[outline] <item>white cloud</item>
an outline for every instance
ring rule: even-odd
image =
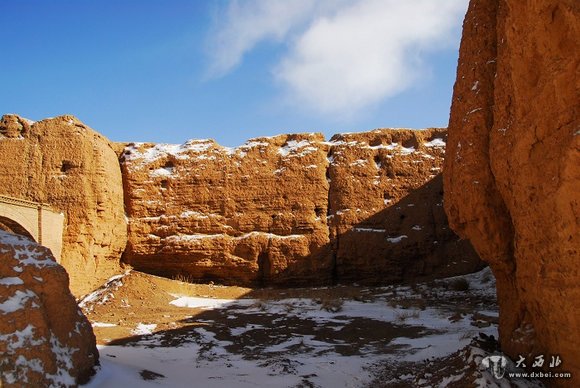
[[[211,61],[210,72],[211,76],[222,76],[229,72],[241,62],[243,56],[257,44],[265,40],[270,40],[280,42],[287,36],[290,30],[306,22],[315,5],[316,0],[296,0],[292,1],[276,0],[256,0],[240,1],[234,0],[229,3],[229,7],[218,15],[215,28],[210,37],[208,51]]]
[[[274,77],[283,85],[287,98],[299,106],[327,115],[349,116],[404,90],[414,83],[426,69],[420,62],[425,52],[440,49],[448,43],[454,30],[460,25],[469,0],[327,0],[322,2],[314,0],[252,0],[230,2],[225,14],[219,19],[210,41],[212,66],[210,70],[217,77],[233,70],[242,60],[244,55],[261,42],[267,40],[287,44],[287,49],[280,62],[273,70]]]

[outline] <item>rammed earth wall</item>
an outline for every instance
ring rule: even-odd
[[[467,242],[461,241],[448,227],[442,204],[441,168],[445,151],[446,131],[442,129],[414,130],[383,129],[365,133],[338,135],[327,141],[319,134],[297,134],[253,139],[238,148],[223,147],[210,140],[193,140],[182,145],[130,144],[122,151],[121,160],[125,190],[125,205],[129,221],[129,239],[124,261],[141,270],[167,276],[182,275],[191,279],[245,285],[302,285],[341,282],[383,283],[462,273],[478,269],[481,263]]]

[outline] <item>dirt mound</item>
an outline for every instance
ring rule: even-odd
[[[90,324],[79,309],[68,288],[68,277],[64,269],[56,263],[49,250],[23,237],[0,231],[0,386],[9,387],[36,386],[74,386],[78,383],[86,382],[93,373],[93,369],[99,358]]]

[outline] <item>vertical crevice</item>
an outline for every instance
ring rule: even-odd
[[[331,282],[335,286],[338,282],[338,267],[337,259],[339,238],[336,227],[334,225],[334,219],[332,216],[334,212],[332,205],[332,188],[333,186],[331,170],[332,162],[333,146],[331,145],[327,154],[328,163],[326,167],[326,173],[325,173],[328,184],[327,201],[327,210],[326,217],[329,236],[330,252],[331,256],[330,269]]]
[[[267,249],[262,250],[258,256],[258,286],[262,288],[267,286],[269,284],[271,268],[271,264],[268,255],[268,247]]]
[[[129,256],[132,251],[131,237],[130,208],[130,183],[129,185],[130,174],[126,164],[126,156],[132,152],[128,148],[134,145],[134,143],[130,143],[126,145],[122,151],[118,153],[118,161],[121,174],[123,198],[123,206],[126,223],[127,242],[126,243],[121,254],[120,263],[125,263],[130,264]]]
[[[331,246],[332,261],[331,262],[331,275],[332,285],[337,285],[338,283],[338,271],[337,258],[339,243],[339,238],[338,234],[335,233],[335,243],[332,243]]]

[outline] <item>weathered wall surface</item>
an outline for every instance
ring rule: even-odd
[[[77,305],[68,288],[68,279],[66,271],[56,262],[47,248],[40,246],[24,237],[0,231],[0,386],[9,387],[74,386],[78,383],[86,382],[93,373],[93,368],[98,362],[99,355],[97,351],[95,338],[90,324]]]
[[[442,206],[441,170],[446,138],[445,129],[432,129],[419,131],[386,129],[363,133],[339,135],[326,142],[321,134],[298,134],[252,139],[239,148],[223,147],[210,140],[192,140],[182,145],[112,144],[70,116],[30,123],[20,117],[6,115],[0,127],[0,151],[5,150],[6,159],[0,168],[0,180],[6,182],[3,194],[46,203],[66,213],[62,263],[71,275],[71,287],[77,295],[90,291],[119,270],[119,256],[124,252],[123,261],[140,270],[171,277],[181,275],[192,280],[251,285],[304,285],[343,282],[386,283],[471,272],[482,264],[469,245],[449,230]]]
[[[329,196],[329,224],[336,260],[337,277],[342,281],[355,281],[361,283],[382,283],[436,276],[451,276],[462,273],[472,272],[480,268],[481,264],[469,243],[460,240],[449,228],[444,211],[441,173],[447,136],[445,129],[409,130],[384,129],[367,132],[334,136],[331,140],[329,177],[331,181]]]
[[[469,272],[481,267],[481,263],[469,245],[448,229],[442,206],[441,170],[446,136],[445,130],[378,130],[366,133],[336,136],[328,143],[318,134],[287,135],[254,139],[235,149],[224,148],[211,141],[191,141],[182,145],[130,144],[121,157],[129,222],[129,242],[123,260],[139,269],[167,276],[181,274],[197,280],[212,280],[240,284],[324,284],[332,282],[353,282],[382,283]]]
[[[301,284],[311,281],[324,282],[329,280],[330,264],[328,228],[326,219],[327,209],[328,183],[326,179],[327,153],[322,135],[283,135],[275,137],[255,139],[236,149],[223,148],[212,141],[191,141],[180,146],[143,144],[129,145],[122,157],[122,165],[125,182],[126,207],[129,218],[129,242],[123,260],[139,269],[163,275],[183,274],[193,279],[206,280],[218,279],[223,282],[241,284],[274,284],[278,283]]]
[[[0,121],[0,154],[2,158],[0,165],[0,194],[47,204],[65,214],[65,222],[61,263],[69,273],[72,291],[77,295],[90,291],[119,270],[119,258],[126,245],[126,224],[123,206],[123,189],[120,169],[117,157],[108,140],[83,124],[72,116],[63,116],[34,123],[14,115],[4,115]]]
[[[446,209],[451,225],[458,234],[470,240],[482,258],[489,262],[496,276],[500,306],[500,334],[503,350],[515,357],[519,354],[559,355],[563,360],[562,368],[580,376],[580,315],[577,310],[580,300],[579,222],[580,212],[578,189],[580,185],[580,120],[578,116],[580,104],[580,55],[580,4],[574,0],[534,2],[483,0],[472,0],[465,21],[449,128],[449,138],[444,176]]]

